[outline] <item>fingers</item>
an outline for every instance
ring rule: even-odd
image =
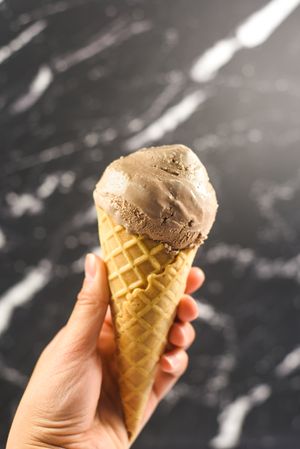
[[[170,330],[168,340],[168,345],[176,347],[165,353],[161,358],[150,398],[145,418],[145,422],[147,421],[160,401],[172,388],[185,371],[188,364],[188,356],[185,350],[192,344],[195,338],[195,331],[193,327],[189,322],[196,318],[198,315],[198,308],[196,303],[192,297],[186,294],[180,301],[177,311],[177,319],[181,321],[175,321]]]
[[[192,293],[202,286],[203,283],[205,279],[205,275],[203,271],[200,268],[196,267],[192,267],[189,274],[187,280],[185,293]]]
[[[188,365],[188,356],[186,352],[182,349],[176,348],[168,353],[163,355],[160,361],[155,379],[152,390],[150,396],[144,420],[144,423],[148,421],[149,418],[159,403],[167,393],[171,390],[174,385],[184,373]]]
[[[193,327],[188,321],[195,318],[198,314],[197,306],[194,299],[187,295],[180,301],[177,316],[182,322],[175,322],[172,326],[169,333],[168,344],[175,347],[171,350],[163,354],[161,358],[152,391],[150,397],[144,422],[148,420],[158,404],[161,400],[172,388],[185,371],[188,365],[188,356],[185,350],[192,344],[195,338],[195,331]]]
[[[161,371],[164,373],[169,375],[177,380],[183,374],[187,367],[188,363],[188,355],[182,348],[176,348],[171,351],[163,355],[160,362]],[[165,389],[162,385],[157,385],[157,393],[161,393],[166,394]]]
[[[155,379],[146,410],[142,426],[146,423],[161,400],[172,388],[185,371],[188,365],[188,356],[185,350],[191,345],[195,338],[195,332],[193,326],[188,322],[197,318],[198,314],[198,309],[197,304],[192,297],[187,294],[185,294],[178,305],[176,318],[177,320],[172,326],[169,333],[168,343],[167,347],[176,346],[173,349],[163,354],[159,363]],[[186,293],[191,293],[198,289],[204,282],[205,276],[202,270],[196,267],[192,267],[188,276],[186,286]]]
[[[178,319],[183,322],[192,321],[196,319],[198,317],[199,313],[198,306],[196,302],[191,296],[187,295],[186,295],[184,296],[183,296],[179,303],[177,310],[177,316],[176,314],[177,319]]]
[[[168,341],[175,347],[187,349],[192,344],[195,339],[195,335],[196,335],[195,331],[193,327],[190,323],[186,322],[187,323],[174,323],[170,331]]]
[[[188,365],[188,356],[185,350],[192,344],[195,338],[195,331],[193,326],[188,322],[198,318],[198,307],[196,301],[187,294],[181,299],[177,309],[176,319],[171,328],[169,334],[167,347],[173,347],[173,349],[163,354],[159,363],[156,376],[150,396],[143,422],[143,426],[146,423],[161,400],[172,388],[185,371]],[[192,293],[203,284],[205,277],[203,272],[200,268],[193,267],[190,271],[187,281],[186,289],[186,293]]]
[[[85,263],[85,277],[82,288],[78,296],[77,301],[66,327],[66,338],[78,346],[84,351],[96,348],[98,336],[102,326],[108,306],[109,296],[109,291],[106,270],[104,263],[101,259],[93,254],[88,254]]]

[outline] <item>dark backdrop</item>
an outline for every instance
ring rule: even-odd
[[[0,0],[0,162],[1,214],[0,237],[1,279],[0,308],[0,439],[2,448],[18,401],[40,351],[68,317],[81,282],[83,255],[98,245],[96,220],[93,208],[92,189],[100,173],[114,158],[147,144],[183,143],[193,148],[207,167],[218,194],[220,207],[217,221],[209,240],[198,254],[197,262],[206,271],[207,283],[197,295],[201,317],[196,324],[198,338],[191,351],[190,367],[184,378],[164,402],[136,444],[136,449],[158,448],[223,449],[237,446],[243,448],[298,449],[300,445],[300,346],[299,342],[300,222],[300,49],[298,0],[274,0],[269,4],[264,0],[152,0],[54,0]]]

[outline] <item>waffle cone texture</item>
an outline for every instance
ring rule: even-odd
[[[163,244],[152,240],[144,236],[129,234],[124,227],[115,223],[112,218],[101,209],[97,207],[100,242],[108,272],[109,283],[111,292],[111,307],[116,336],[119,387],[125,422],[130,440],[133,440],[141,425],[147,402],[154,380],[157,365],[166,345],[169,330],[175,317],[177,305],[185,289],[187,276],[198,248],[181,250],[178,254],[174,255],[167,252]]]

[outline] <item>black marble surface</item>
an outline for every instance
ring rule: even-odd
[[[135,445],[136,449],[198,448],[295,449],[300,448],[300,293],[300,44],[299,33],[300,9],[298,0],[212,0],[208,1],[186,0],[59,0],[0,0],[0,134],[1,198],[0,249],[1,271],[0,321],[0,441],[3,448],[14,411],[39,353],[67,318],[81,282],[83,255],[98,245],[97,229],[91,193],[100,171],[114,158],[146,144],[183,143],[192,147],[206,165],[217,190],[220,206],[217,222],[209,239],[198,255],[197,261],[207,274],[206,285],[196,295],[199,302],[200,318],[196,324],[198,338],[192,349],[189,370],[180,383],[164,402]]]

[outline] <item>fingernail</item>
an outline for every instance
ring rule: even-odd
[[[200,268],[198,266],[198,271],[200,276],[204,278],[205,281],[205,275],[204,271]]]
[[[176,371],[176,370],[178,366],[178,360],[176,356],[175,355],[171,355],[169,356],[165,356],[165,360],[166,364],[165,369],[166,367],[166,371],[171,372]]]
[[[88,281],[93,281],[93,280],[95,277],[97,269],[96,263],[96,259],[94,255],[95,254],[89,254],[86,256],[85,263],[85,276]]]

